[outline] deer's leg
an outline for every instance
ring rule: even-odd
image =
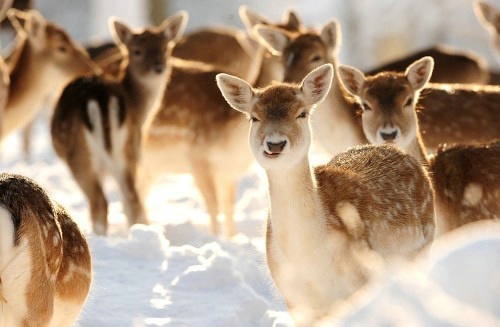
[[[122,198],[123,207],[128,220],[129,226],[138,223],[144,224],[148,224],[148,221],[145,215],[142,199],[140,197],[137,191],[136,176],[136,169],[135,165],[131,165],[126,167],[118,178],[118,182],[120,187]]]
[[[23,155],[25,159],[26,160],[30,159],[31,155],[31,145],[32,133],[34,126],[34,120],[31,120],[22,130],[22,143]],[[35,119],[37,118],[36,116]]]
[[[89,202],[92,224],[92,228],[95,234],[100,235],[104,235],[107,233],[108,223],[107,217],[108,211],[108,206],[101,183],[98,176],[91,168],[91,164],[79,165],[74,165],[70,163],[69,164],[73,175]]]
[[[220,174],[216,181],[217,195],[221,211],[224,215],[225,223],[225,233],[227,237],[231,237],[235,235],[234,212],[234,208],[236,200],[236,194],[238,182],[238,178],[231,176]]]
[[[209,165],[205,161],[201,160],[197,160],[193,162],[193,176],[194,180],[198,187],[204,199],[206,208],[209,214],[211,221],[212,228],[212,232],[215,236],[219,233],[219,229],[217,217],[218,213],[217,197],[213,173],[212,173]]]

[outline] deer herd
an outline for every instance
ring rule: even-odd
[[[152,185],[163,174],[190,173],[203,198],[213,234],[230,237],[237,233],[233,217],[238,182],[255,160],[264,169],[268,179],[270,204],[266,235],[267,264],[272,277],[297,325],[309,326],[328,315],[370,280],[375,266],[395,260],[410,259],[428,252],[435,238],[476,220],[500,220],[500,91],[483,59],[437,46],[368,72],[338,63],[342,37],[339,23],[332,19],[316,30],[305,26],[294,11],[287,11],[282,22],[274,22],[243,5],[238,12],[247,31],[208,27],[183,36],[189,14],[179,11],[158,25],[135,30],[113,17],[108,22],[115,43],[87,51],[58,26],[37,12],[11,9],[0,13],[9,19],[16,33],[16,43],[6,58],[0,58],[0,139],[28,126],[50,96],[56,99],[49,128],[55,153],[64,161],[88,201],[93,234],[108,234],[108,207],[103,184],[106,174],[114,178],[121,192],[124,212],[129,225],[148,222],[145,204]],[[18,175],[0,173],[0,326],[69,326],[77,319],[89,292],[92,278],[91,257],[86,238],[65,209],[52,199],[34,180]],[[484,2],[475,2],[474,13],[490,33],[492,49],[500,56],[500,10]],[[308,154],[314,141],[333,158],[327,163],[313,168]],[[224,216],[224,229],[219,226],[218,215]]]

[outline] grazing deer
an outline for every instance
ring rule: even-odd
[[[122,201],[129,225],[136,223],[147,223],[142,202],[137,193],[136,184],[136,177],[143,127],[153,113],[153,109],[160,98],[171,68],[170,58],[171,46],[182,34],[187,20],[187,13],[181,12],[165,20],[160,26],[134,31],[114,18],[110,18],[110,28],[117,44],[129,60],[121,82],[109,81],[102,76],[81,77],[70,83],[64,90],[58,102],[53,116],[51,133],[53,144],[57,154],[66,162],[89,202],[94,232],[99,235],[107,234],[107,203],[103,190],[102,174],[109,173],[116,179],[123,197]]]
[[[3,137],[18,129],[25,127],[35,116],[40,110],[45,99],[56,90],[62,87],[73,78],[94,71],[96,67],[79,44],[73,41],[70,37],[62,28],[51,22],[47,21],[37,12],[33,10],[26,12],[11,9],[6,13],[16,30],[19,41],[10,56],[6,58],[10,77],[10,83],[9,94],[2,122]]]
[[[354,67],[339,66],[338,73],[347,90],[355,96],[363,107],[362,120],[363,129],[369,141],[374,144],[392,144],[404,150],[418,159],[429,171],[434,184],[437,228],[437,234],[440,235],[463,224],[483,219],[500,219],[500,141],[486,145],[441,147],[434,156],[427,158],[417,118],[416,107],[420,92],[428,82],[432,73],[433,61],[432,57],[424,57],[409,65],[404,73],[386,72],[367,77]]]
[[[422,96],[419,101],[419,106],[424,109],[417,112],[424,143],[429,150],[436,150],[440,143],[455,144],[470,144],[490,142],[500,138],[500,115],[498,115],[498,105],[500,101],[500,86],[453,84],[430,84],[427,88],[422,91]],[[297,82],[311,69],[328,62],[337,65],[337,55],[340,37],[340,29],[336,28],[335,22],[330,22],[318,33],[299,33],[293,34],[270,27],[256,27],[256,32],[260,37],[261,42],[266,45],[277,55],[281,55],[282,64],[285,68],[285,81]],[[360,106],[336,78],[329,95],[332,100],[321,105],[330,109],[322,111],[327,113],[313,121],[313,128],[326,149],[333,154],[338,151],[354,145],[367,142],[366,138],[363,133],[360,117],[355,113],[361,110]],[[343,128],[331,128],[338,125]]]
[[[491,35],[491,45],[493,50],[496,55],[498,60],[500,61],[500,9],[498,9],[484,1],[475,1],[474,4],[474,11],[476,16],[483,25],[485,27],[488,29]]]
[[[245,119],[229,108],[214,81],[217,74],[223,71],[213,66],[201,66],[193,62],[177,60],[173,65],[171,77],[166,87],[157,113],[150,125],[146,126],[147,133],[144,140],[141,161],[142,178],[141,193],[147,195],[150,185],[163,173],[190,173],[199,189],[204,200],[206,209],[210,217],[212,233],[219,234],[219,225],[217,217],[221,212],[225,217],[225,234],[231,237],[235,232],[233,215],[237,184],[242,175],[247,171],[253,161],[250,151],[246,146],[247,132],[242,126]],[[257,56],[262,66],[266,65],[262,48]],[[243,16],[253,15],[246,9],[242,9]],[[259,76],[269,71],[264,66],[260,71]]]
[[[76,224],[62,206],[54,202],[43,189],[30,179],[17,175],[2,173],[0,177],[0,326],[70,326],[77,318],[86,300],[92,280],[91,257],[87,242]]]
[[[263,89],[254,89],[246,82],[236,77],[225,74],[217,75],[217,83],[228,103],[236,110],[245,113],[251,123],[249,140],[253,155],[266,172],[269,181],[270,211],[266,234],[267,261],[272,276],[296,320],[301,320],[300,314],[308,310],[311,318],[315,319],[327,314],[334,305],[347,298],[368,280],[371,261],[360,253],[372,250],[384,257],[400,256],[411,258],[423,248],[432,242],[434,235],[434,220],[432,188],[426,172],[414,158],[393,147],[368,145],[353,148],[333,158],[328,164],[312,169],[308,158],[311,136],[309,116],[315,106],[326,98],[331,84],[333,67],[330,63],[311,71],[300,84],[276,84]],[[309,320],[305,325],[312,325]]]
[[[485,60],[476,54],[466,51],[461,51],[440,45],[421,50],[375,68],[365,73],[368,76],[374,75],[380,72],[391,71],[403,71],[409,65],[420,58],[430,55],[434,60],[435,64],[431,80],[434,83],[459,83],[482,84],[488,84],[490,77],[490,73]]]

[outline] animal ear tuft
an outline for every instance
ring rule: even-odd
[[[434,65],[434,61],[432,57],[427,56],[420,59],[409,65],[405,72],[405,75],[415,91],[419,91],[428,83],[431,78],[433,70]]]
[[[245,81],[237,77],[225,73],[221,73],[216,76],[216,81],[219,88],[223,96],[230,106],[236,110],[246,113],[250,112],[253,99],[255,94],[251,86]]]
[[[304,95],[305,101],[307,105],[314,105],[318,104],[324,100],[330,89],[334,72],[333,65],[331,64],[324,64],[311,71],[303,80],[301,84],[301,89]]]

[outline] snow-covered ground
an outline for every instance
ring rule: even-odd
[[[54,198],[68,208],[74,218],[86,233],[91,247],[94,269],[94,279],[90,295],[77,326],[84,327],[171,326],[215,327],[262,326],[294,326],[269,277],[265,261],[263,230],[267,209],[267,184],[264,173],[256,166],[244,176],[239,189],[236,212],[238,234],[234,239],[226,240],[209,235],[208,217],[204,211],[201,199],[189,176],[168,176],[156,186],[147,204],[153,224],[149,226],[137,225],[127,230],[116,186],[110,181],[109,188],[111,234],[107,237],[98,237],[89,232],[87,203],[65,166],[54,154],[51,148],[46,122],[40,121],[35,130],[36,135],[32,160],[22,160],[18,135],[8,138],[2,147],[0,170],[22,174],[32,177],[48,190]],[[435,245],[432,261],[390,268],[347,303],[340,315],[325,323],[326,327],[335,324],[341,326],[500,326],[500,227],[496,224],[489,224],[484,228],[470,229],[469,233],[456,235]]]

